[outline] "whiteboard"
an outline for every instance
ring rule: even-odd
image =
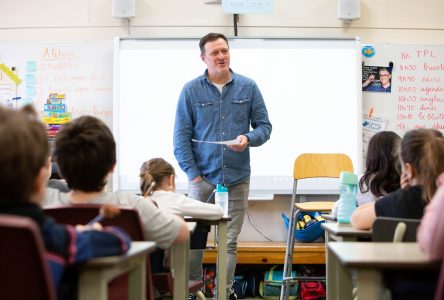
[[[9,68],[15,67],[17,76],[23,81],[17,87],[16,96],[22,98],[16,103],[17,107],[26,103],[32,103],[38,112],[43,111],[43,106],[50,93],[66,93],[65,103],[68,111],[72,113],[73,118],[86,114],[95,116],[99,118],[112,128],[112,75],[113,45],[112,41],[93,41],[85,42],[79,41],[77,42],[44,42],[0,43],[0,62],[5,64]]]
[[[268,38],[264,39],[230,39],[231,65],[233,71],[249,77],[256,81],[264,97],[273,129],[270,140],[260,147],[251,148],[251,194],[291,194],[293,183],[293,164],[296,157],[303,152],[335,152],[349,154],[355,166],[362,166],[362,136],[360,123],[362,119],[361,60],[359,41],[355,39],[281,39]],[[176,182],[180,191],[187,191],[187,178],[178,165],[173,154],[173,129],[176,105],[180,91],[186,82],[202,74],[206,68],[199,56],[198,39],[150,39],[116,38],[114,48],[114,64],[113,129],[118,145],[118,167],[115,173],[113,185],[114,190],[137,191],[139,168],[143,161],[155,157],[163,157],[175,167],[177,174]],[[337,182],[320,183],[316,181],[299,186],[304,194],[337,194],[338,186]]]
[[[363,92],[363,109],[365,115],[372,107],[374,116],[387,120],[386,130],[392,130],[403,136],[405,132],[411,129],[422,127],[427,128],[435,128],[444,132],[444,45],[381,44],[371,45],[374,49],[374,56],[363,58],[363,63],[368,66],[387,66],[393,62],[391,93],[377,93]]]

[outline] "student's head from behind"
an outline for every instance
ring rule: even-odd
[[[421,185],[423,190],[423,199],[428,203],[437,189],[436,180],[439,174],[444,172],[444,139],[442,134],[440,131],[433,129],[415,129],[407,132],[402,140],[400,152],[402,167],[402,171],[411,183],[412,182]]]
[[[46,132],[42,123],[36,118],[21,111],[12,110],[0,107],[0,201],[21,201],[38,203],[42,201],[46,190],[46,183],[49,171],[49,147]]]
[[[142,195],[147,196],[150,194],[150,191],[160,190],[175,191],[175,171],[172,165],[163,159],[161,158],[153,158],[143,163],[140,169],[140,187]]]
[[[116,163],[116,145],[111,130],[100,120],[91,116],[82,116],[71,121],[70,123],[64,124],[55,137],[53,154],[54,158],[58,165],[60,174],[66,181],[71,190],[78,190],[86,192],[98,192],[103,190],[107,183],[108,177],[113,170]]]
[[[390,131],[383,131],[375,134],[369,141],[366,162],[366,169],[364,174],[361,178],[359,184],[362,193],[370,190],[373,195],[380,197],[400,188],[400,177],[401,167],[399,161],[399,147],[401,140],[400,136],[394,132]]]
[[[35,108],[32,104],[26,104],[28,105],[24,105],[21,109],[23,112],[29,116],[33,117],[38,118],[38,114]]]
[[[384,86],[390,85],[391,73],[388,68],[380,68],[379,71],[379,76],[381,84]]]

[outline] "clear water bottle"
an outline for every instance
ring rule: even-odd
[[[339,223],[350,223],[351,216],[356,208],[357,204],[356,200],[356,196],[358,185],[358,179],[356,175],[352,173],[348,172],[341,172],[340,177],[340,193],[339,204],[337,214],[337,219]]]
[[[229,200],[228,193],[228,188],[226,187],[221,184],[217,184],[216,188],[215,199],[215,204],[220,206],[223,209],[224,215],[222,216],[227,217],[228,215],[228,204]]]

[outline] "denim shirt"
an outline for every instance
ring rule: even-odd
[[[249,146],[255,147],[264,144],[270,137],[272,128],[264,101],[259,89],[254,81],[244,76],[235,73],[230,70],[232,79],[223,88],[222,94],[208,79],[207,71],[202,75],[184,85],[177,106],[174,130],[174,154],[180,166],[190,181],[199,176],[213,184],[223,183],[228,186],[249,181],[251,171],[249,147],[243,152],[236,152],[224,145],[192,142],[192,139],[204,141],[221,141],[236,139],[238,135],[245,135],[249,140]]]

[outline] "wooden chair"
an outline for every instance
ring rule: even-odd
[[[293,259],[293,252],[295,241],[295,236],[297,220],[299,213],[304,212],[330,212],[335,201],[319,202],[314,202],[296,203],[296,198],[298,181],[311,178],[339,178],[341,171],[353,172],[353,165],[351,160],[346,154],[326,153],[306,153],[298,156],[294,163],[293,176],[294,180],[293,189],[290,207],[288,232],[287,235],[286,249],[282,285],[280,299],[288,299],[289,295],[289,285],[290,281],[295,279],[302,280],[321,280],[326,278],[308,277],[299,276],[295,278],[291,276]]]
[[[44,212],[58,223],[74,225],[81,224],[86,224],[99,214],[100,204],[77,204],[73,205],[62,205],[44,208]],[[127,232],[133,241],[145,241],[145,238],[142,223],[138,212],[132,209],[122,208],[119,215],[111,219],[105,219],[100,222],[103,226],[118,226]],[[116,300],[127,299],[128,276],[125,274],[112,281],[109,285],[109,300]],[[146,289],[146,296],[148,300],[154,300],[154,295],[151,268],[149,259],[147,259],[146,274],[147,278]]]
[[[0,279],[0,299],[23,299],[46,300],[56,300],[56,294],[49,268],[45,256],[45,248],[39,228],[31,219],[23,217],[7,215],[0,215],[0,239],[2,242],[0,249]]]
[[[373,225],[372,232],[372,241],[377,242],[416,242],[416,235],[417,229],[421,221],[420,219],[388,218],[390,217],[378,217],[375,221]]]
[[[97,204],[78,204],[74,205],[63,205],[43,208],[46,214],[54,218],[57,222],[61,223],[74,225],[87,223],[98,215],[101,205]],[[111,219],[105,219],[100,222],[103,226],[107,226],[111,225],[120,227],[126,231],[134,241],[145,241],[143,229],[138,212],[132,209],[128,209],[122,208],[119,215]],[[147,267],[146,271],[147,277],[147,290],[146,294],[148,300],[154,299],[154,295],[153,286],[162,291],[166,290],[172,293],[173,289],[173,278],[171,273],[165,273],[157,274],[151,272],[150,261],[151,260],[147,259]],[[126,275],[122,275],[117,279],[112,281],[110,285],[110,300],[119,300],[127,298],[126,293],[127,279]],[[199,281],[189,281],[189,292],[195,295],[200,299],[206,299],[201,291],[204,282]]]

